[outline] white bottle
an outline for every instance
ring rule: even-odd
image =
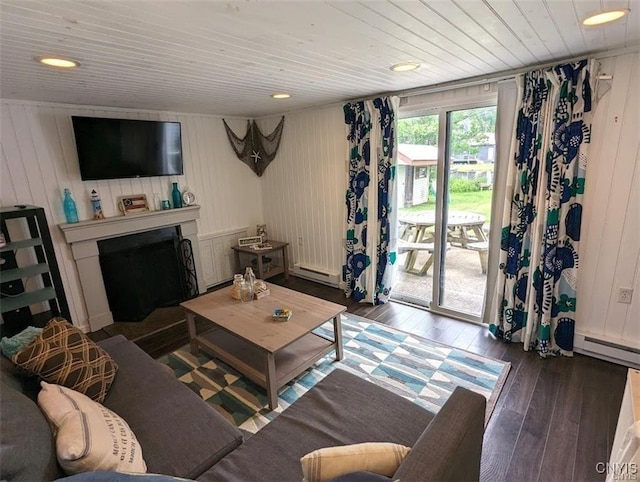
[[[162,210],[162,207],[160,198],[159,194],[154,192],[153,195],[153,209],[157,211]]]

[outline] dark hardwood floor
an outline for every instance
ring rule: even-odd
[[[380,322],[414,334],[476,353],[510,362],[511,370],[485,433],[482,464],[482,480],[487,482],[508,481],[587,481],[604,480],[604,475],[596,473],[596,463],[608,461],[615,431],[626,378],[626,368],[621,366],[577,354],[572,358],[555,358],[542,360],[534,353],[522,351],[522,344],[506,344],[493,338],[484,327],[433,314],[425,310],[397,303],[375,306],[356,303],[346,298],[340,290],[291,276],[287,282],[282,275],[268,281],[302,292],[347,306],[347,312]],[[170,352],[187,343],[186,327],[182,324],[136,342],[155,358]],[[93,334],[94,339],[104,338],[107,334],[99,332]]]

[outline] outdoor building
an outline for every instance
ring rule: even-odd
[[[409,207],[429,202],[429,196],[433,193],[433,189],[430,168],[437,166],[438,150],[437,146],[409,144],[399,144],[398,149],[398,163],[397,168],[398,190],[398,198],[399,208]]]

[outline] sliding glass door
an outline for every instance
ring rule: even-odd
[[[433,287],[434,233],[434,222],[438,166],[439,114],[435,114],[399,120],[399,128],[398,163],[396,172],[398,201],[398,234],[399,272],[394,286],[393,297],[428,307],[432,299]],[[417,221],[425,217],[431,217],[431,223],[421,223]]]
[[[465,319],[478,320],[482,315],[486,286],[486,274],[495,152],[495,106],[483,106],[456,110],[444,109],[437,114],[399,120],[398,174],[399,240],[398,246],[399,258],[398,281],[394,290],[394,298],[426,306],[435,311]]]

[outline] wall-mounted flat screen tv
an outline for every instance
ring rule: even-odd
[[[95,180],[174,175],[183,175],[183,164],[181,138],[181,126],[179,122],[167,122],[72,116],[72,120],[82,180]]]

